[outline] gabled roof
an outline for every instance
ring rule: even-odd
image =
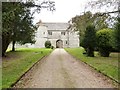
[[[49,31],[50,30],[67,30],[68,26],[69,28],[69,23],[43,23],[40,25],[43,25],[47,27]]]

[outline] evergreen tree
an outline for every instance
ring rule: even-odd
[[[87,26],[85,33],[85,35],[83,41],[83,47],[85,48],[87,55],[87,56],[94,57],[94,51],[96,44],[96,31],[94,26],[92,25],[88,25],[90,26]]]

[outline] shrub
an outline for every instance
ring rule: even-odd
[[[45,47],[48,48],[52,47],[51,46],[51,42],[50,41],[46,41],[45,43]]]
[[[54,46],[51,46],[51,49],[54,49]]]
[[[94,26],[93,25],[89,25],[86,29],[84,38],[83,39],[82,44],[86,51],[87,56],[93,57],[94,55],[94,51],[96,44],[96,31]]]
[[[113,30],[109,29],[101,29],[103,30],[99,30],[96,34],[97,38],[97,44],[100,55],[104,57],[109,57],[109,55],[112,49],[112,45],[113,41],[112,43],[113,39]]]

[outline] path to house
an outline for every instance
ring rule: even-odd
[[[110,80],[107,79],[99,73],[98,73],[94,70],[90,68],[90,67],[78,60],[77,60],[70,55],[63,49],[55,49],[50,55],[44,58],[29,71],[15,86],[15,87],[24,88],[58,88],[109,88],[113,87]]]

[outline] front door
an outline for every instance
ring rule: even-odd
[[[61,40],[57,40],[56,43],[56,48],[63,48],[63,41]]]

